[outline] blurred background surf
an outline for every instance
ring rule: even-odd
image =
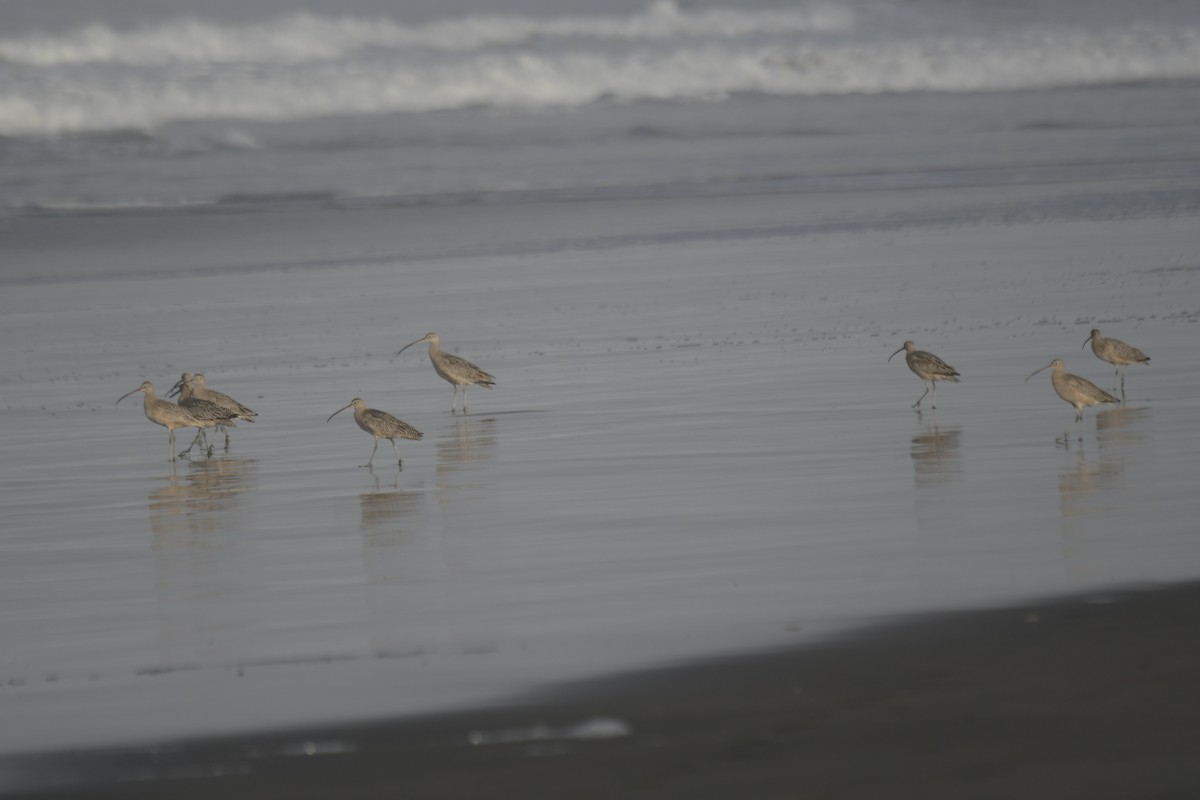
[[[829,114],[826,107],[796,105],[795,98],[1015,91],[1200,79],[1200,10],[1179,1],[1023,3],[851,0],[792,4],[526,0],[387,3],[380,0],[156,3],[115,0],[49,3],[7,0],[0,10],[0,212],[7,215],[68,209],[172,208],[221,203],[340,202],[458,203],[550,192],[621,194],[735,190],[744,181],[812,174],[816,166],[783,161],[780,140],[835,134],[874,136],[923,123],[880,104],[877,113]],[[1011,119],[1001,110],[975,120],[982,129],[1054,123],[1054,118]]]

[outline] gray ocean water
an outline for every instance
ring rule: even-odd
[[[1200,12],[1188,4],[726,4],[209,3],[201,10],[170,3],[7,3],[0,10],[0,402],[0,752],[105,745],[450,709],[618,670],[796,643],[910,614],[1200,576],[1194,481],[1200,367],[1194,353],[1200,306]],[[233,431],[231,448],[169,464],[166,433],[122,395],[150,379],[162,393],[187,370],[260,413]],[[1081,347],[1092,326],[1146,350],[1152,363],[1128,367],[1125,404],[1087,411],[1082,427],[1036,369],[1061,356],[1070,370],[1111,389],[1114,370]],[[427,331],[498,377],[495,390],[469,389],[469,414],[449,414],[450,393],[419,348],[395,352]],[[357,396],[425,431],[422,442],[401,442],[402,470],[385,442],[368,472],[371,439],[336,410]],[[943,357],[964,375],[913,412],[922,384],[893,353],[907,338]]]

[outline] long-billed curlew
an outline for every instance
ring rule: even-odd
[[[225,433],[227,448],[228,438],[227,428],[236,427],[233,420],[238,417],[234,412],[210,400],[198,397],[195,391],[195,377],[185,372],[173,389],[180,395],[179,405],[203,423],[192,443],[179,455],[186,455],[196,443],[203,438],[211,456],[211,449],[208,445],[205,435],[205,428],[213,427]]]
[[[229,412],[231,418],[253,422],[257,413],[230,397],[218,391],[206,388],[204,373],[191,374],[184,371],[179,382],[174,385],[169,396],[173,397],[177,395],[181,396],[180,404],[186,404],[193,399],[202,400],[213,404]],[[227,447],[229,438],[226,426],[218,424],[217,428],[225,432]]]
[[[183,372],[181,376],[180,380],[172,386],[168,396],[172,398],[182,393],[186,390],[190,393],[190,384],[193,376],[187,372]]]
[[[368,464],[359,466],[370,468],[373,463],[373,458],[377,450],[379,439],[384,438],[390,441],[397,456],[399,466],[403,466],[395,442],[396,438],[419,440],[423,437],[423,433],[404,422],[383,411],[367,408],[361,398],[354,398],[348,405],[336,411],[327,418],[327,422],[343,410],[353,407],[355,421],[360,428],[374,437],[374,447]]]
[[[181,398],[176,402],[182,405],[191,399],[193,395],[191,382],[193,377],[191,373],[183,372],[181,376],[180,380],[173,385],[168,395],[171,399],[177,397]],[[203,439],[205,447],[209,446],[203,428],[199,428],[197,437],[184,452],[185,455],[197,441]]]
[[[253,422],[257,414],[252,410],[227,395],[215,390],[207,389],[205,383],[205,377],[203,373],[198,373],[191,377],[192,396],[198,399],[212,403],[230,413],[232,418]],[[225,436],[225,444],[227,449],[229,442],[229,435],[226,425],[218,426]]]
[[[144,409],[146,417],[151,421],[169,429],[169,461],[175,461],[175,429],[195,427],[199,429],[213,424],[198,417],[186,408],[166,400],[156,399],[154,387],[151,382],[145,381],[136,389],[124,395],[116,401],[118,403],[125,398],[139,391],[144,393]]]
[[[960,375],[954,368],[945,363],[942,359],[931,353],[915,349],[915,344],[911,341],[906,341],[900,348],[889,356],[889,360],[901,351],[906,353],[905,359],[908,366],[923,382],[927,383],[925,391],[912,407],[919,410],[920,403],[929,392],[931,386],[933,393],[931,407],[936,410],[936,381],[943,380],[957,383]]]
[[[1125,377],[1122,367],[1134,363],[1149,363],[1151,359],[1141,351],[1117,339],[1103,337],[1098,329],[1092,329],[1082,346],[1086,346],[1090,341],[1094,355],[1116,367],[1114,381],[1119,377],[1121,395],[1124,400]]]
[[[252,423],[257,413],[225,394],[206,387],[204,373],[197,373],[191,379],[196,397],[212,402],[232,412],[235,419],[241,419]]]
[[[1047,369],[1052,369],[1052,384],[1055,391],[1060,398],[1075,408],[1077,424],[1081,422],[1083,408],[1104,403],[1119,403],[1118,399],[1089,381],[1073,374],[1065,373],[1064,360],[1056,358],[1047,365],[1031,373],[1025,380],[1027,382],[1035,375]]]
[[[475,365],[455,355],[443,352],[440,348],[438,334],[430,332],[420,339],[407,345],[397,352],[397,356],[409,347],[425,342],[429,342],[429,357],[437,374],[452,384],[453,393],[451,412],[454,413],[457,400],[459,387],[462,387],[463,403],[463,412],[466,412],[465,390],[468,385],[481,385],[491,389],[495,382],[495,378]]]

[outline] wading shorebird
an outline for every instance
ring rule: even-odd
[[[937,356],[925,351],[916,350],[914,342],[910,341],[905,341],[900,348],[889,356],[889,360],[901,351],[906,353],[905,360],[909,368],[913,372],[927,384],[925,391],[912,407],[919,410],[920,404],[926,395],[930,393],[932,387],[932,396],[931,407],[936,410],[936,381],[943,380],[953,382],[958,382],[960,373]]]
[[[383,411],[367,408],[361,398],[354,398],[348,405],[336,411],[327,418],[327,422],[343,410],[353,407],[355,421],[360,428],[374,437],[374,447],[368,463],[359,467],[371,468],[377,449],[379,439],[384,438],[390,441],[397,456],[398,466],[403,466],[395,442],[396,438],[419,440],[423,438],[423,433],[404,422]]]
[[[115,402],[118,404],[127,397],[140,391],[144,393],[144,409],[146,417],[151,421],[169,429],[169,461],[176,461],[175,446],[175,429],[180,428],[189,428],[194,427],[200,430],[205,427],[210,427],[213,423],[200,418],[184,407],[166,400],[156,399],[154,387],[151,382],[145,381],[136,389],[124,395]]]
[[[206,387],[205,377],[203,373],[192,374],[183,372],[180,380],[173,386],[169,396],[182,395],[184,399],[192,397],[205,400],[231,412],[233,418],[253,422],[257,413],[225,394]]]
[[[179,397],[178,403],[186,408],[193,396],[192,374],[184,371],[181,375],[180,380],[173,385],[168,397],[172,398]],[[203,427],[198,432],[198,436],[181,455],[186,454],[198,440],[202,441],[205,448],[211,449],[209,445]],[[215,427],[222,429],[220,425]]]
[[[195,391],[196,377],[185,373],[173,388],[173,395],[176,391],[180,397],[179,405],[205,424],[198,431],[197,436],[180,455],[186,455],[197,442],[203,441],[203,447],[207,448],[208,456],[212,456],[212,447],[207,441],[205,428],[212,427],[225,433],[227,449],[229,440],[227,428],[236,426],[233,420],[238,418],[235,412],[210,400],[200,398]]]
[[[491,389],[495,382],[495,378],[475,365],[455,355],[443,352],[440,348],[438,334],[430,332],[420,339],[407,345],[397,352],[397,356],[410,347],[425,342],[429,343],[429,357],[437,374],[452,384],[453,393],[451,410],[454,414],[459,388],[462,387],[463,405],[463,412],[466,413],[466,386],[479,385]]]
[[[215,390],[207,389],[205,383],[205,377],[203,373],[198,373],[191,377],[192,394],[194,398],[212,403],[224,410],[229,412],[232,418],[252,422],[258,414],[227,395]],[[227,427],[223,425],[218,427],[224,433],[226,449],[228,448],[229,438]]]
[[[1056,358],[1047,365],[1031,373],[1025,380],[1027,382],[1035,375],[1047,369],[1052,369],[1052,384],[1057,396],[1075,408],[1077,424],[1081,422],[1083,408],[1095,405],[1109,403],[1116,404],[1120,401],[1115,397],[1084,378],[1066,373],[1063,360]]]
[[[178,403],[183,406],[186,407],[193,396],[192,377],[191,373],[183,372],[181,376],[180,380],[173,385],[168,397],[172,398],[179,397]],[[202,440],[205,447],[208,447],[208,445],[204,429],[198,430],[198,439]],[[195,439],[184,452],[185,455],[197,441]],[[222,426],[216,426],[219,430]]]
[[[1141,351],[1117,339],[1103,337],[1098,329],[1092,329],[1082,346],[1086,347],[1090,341],[1093,352],[1098,358],[1115,366],[1115,373],[1114,382],[1119,377],[1122,400],[1124,399],[1125,377],[1122,367],[1135,363],[1149,363],[1151,359]]]

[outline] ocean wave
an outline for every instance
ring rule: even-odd
[[[298,64],[342,59],[364,49],[413,49],[463,51],[560,39],[631,42],[688,38],[734,38],[760,34],[788,34],[845,30],[853,25],[853,16],[847,9],[831,5],[781,9],[752,10],[723,8],[682,9],[671,0],[658,0],[642,11],[623,17],[590,17],[535,18],[516,16],[472,16],[409,26],[389,19],[330,18],[303,12],[265,23],[232,26],[188,18],[133,30],[120,30],[98,23],[64,35],[36,35],[0,40],[0,59],[15,64],[43,67],[86,64],[117,64],[131,66],[160,66],[172,64]]]
[[[172,121],[209,119],[284,122],[322,117],[410,113],[478,107],[502,109],[574,108],[601,100],[718,100],[738,92],[789,96],[860,93],[957,92],[1037,89],[1175,79],[1200,79],[1200,29],[1177,29],[1095,33],[1028,34],[1007,39],[968,38],[864,43],[759,40],[680,42],[655,47],[572,49],[565,52],[473,51],[433,60],[407,56],[254,68],[213,66],[122,70],[72,68],[5,82],[0,69],[0,136],[41,136],[92,130],[131,129],[152,130]]]

